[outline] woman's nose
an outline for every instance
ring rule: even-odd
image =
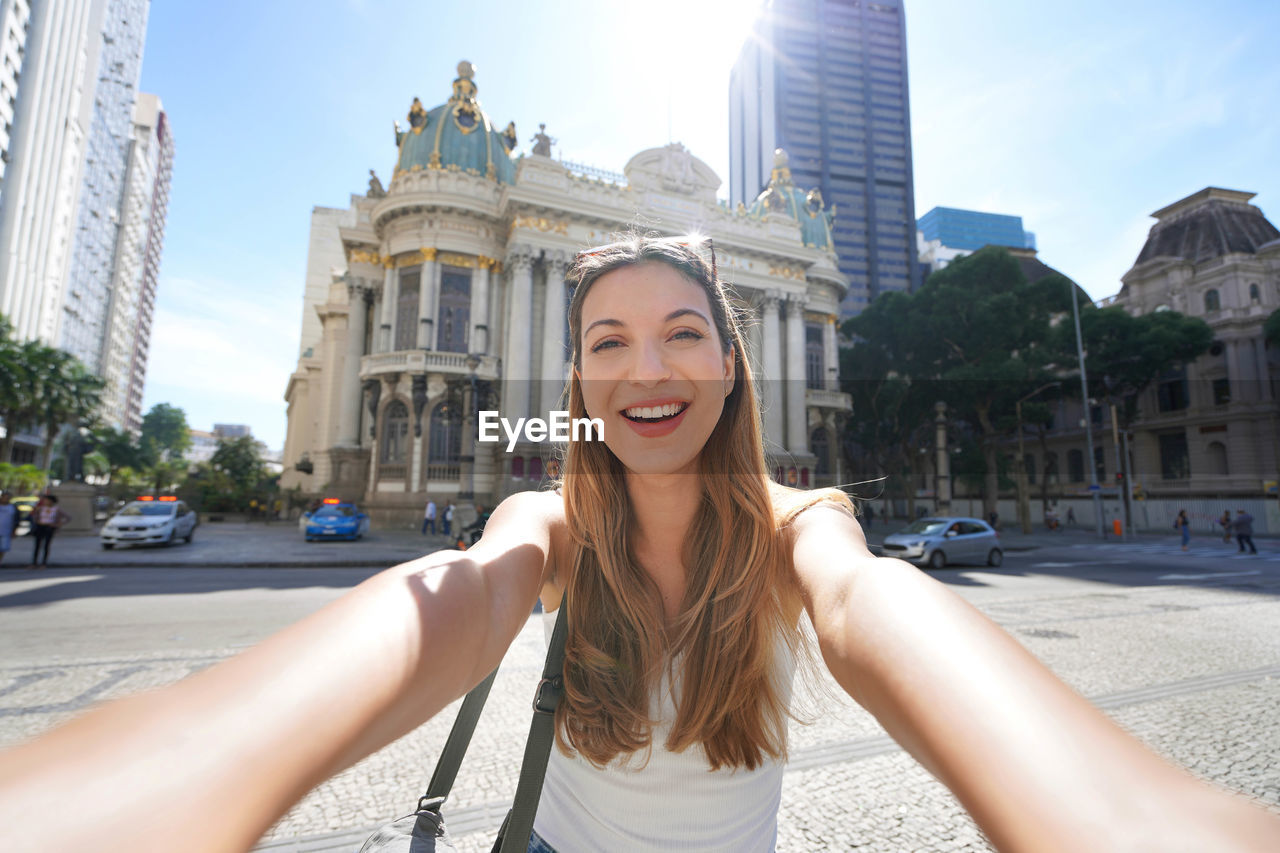
[[[650,386],[657,384],[670,378],[670,371],[667,365],[664,354],[660,346],[645,344],[640,344],[633,348],[634,357],[631,364],[628,378],[633,383]]]

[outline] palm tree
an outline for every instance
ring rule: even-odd
[[[63,426],[68,425],[75,429],[93,416],[100,403],[102,390],[105,384],[102,379],[89,372],[79,360],[64,351],[47,348],[41,355],[39,392],[36,403],[39,424],[45,429],[44,456],[46,471],[51,467],[52,450]]]

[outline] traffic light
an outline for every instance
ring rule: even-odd
[[[1116,481],[1118,484],[1122,484],[1124,480],[1124,474],[1121,472],[1117,472],[1115,476]]]

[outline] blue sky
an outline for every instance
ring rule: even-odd
[[[156,1],[151,8],[141,88],[161,96],[175,137],[176,155],[145,405],[168,401],[185,409],[192,427],[209,430],[214,422],[247,423],[270,447],[282,447],[286,420],[283,392],[297,357],[310,211],[313,206],[345,206],[351,192],[364,192],[371,166],[387,183],[395,156],[392,129],[417,95],[429,108],[446,100],[460,58],[475,63],[481,104],[500,127],[514,119],[525,152],[539,122],[546,122],[558,156],[618,171],[638,151],[679,139],[727,180],[727,77],[757,4],[752,0],[556,0],[549,2],[350,0],[197,3]],[[1095,299],[1113,294],[1140,249],[1155,210],[1208,185],[1258,192],[1253,202],[1280,224],[1280,67],[1273,40],[1280,27],[1280,4],[1269,0],[1070,2],[1015,0],[906,0],[917,216],[938,205],[1020,215],[1037,240],[1041,259],[1077,280]]]

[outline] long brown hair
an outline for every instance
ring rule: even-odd
[[[650,746],[653,726],[649,704],[664,668],[670,671],[678,660],[682,675],[675,719],[665,745],[674,752],[701,744],[711,767],[758,767],[766,757],[785,758],[786,686],[777,682],[777,655],[803,653],[796,626],[785,624],[796,603],[783,529],[804,507],[833,497],[824,493],[785,494],[769,480],[764,456],[760,412],[737,315],[729,293],[691,241],[681,238],[661,239],[634,234],[619,242],[578,254],[569,278],[577,282],[568,313],[575,369],[568,388],[568,409],[573,419],[587,416],[580,379],[583,301],[592,284],[608,271],[645,262],[667,263],[705,291],[725,355],[732,349],[735,381],[719,420],[697,459],[704,492],[682,552],[688,585],[677,621],[668,629],[658,588],[636,559],[622,463],[602,441],[571,442],[567,449],[562,486],[567,525],[573,540],[572,557],[564,586],[570,617],[566,644],[565,699],[557,709],[557,740],[562,751],[574,750],[598,766]],[[849,507],[847,498],[837,491],[834,499]]]

